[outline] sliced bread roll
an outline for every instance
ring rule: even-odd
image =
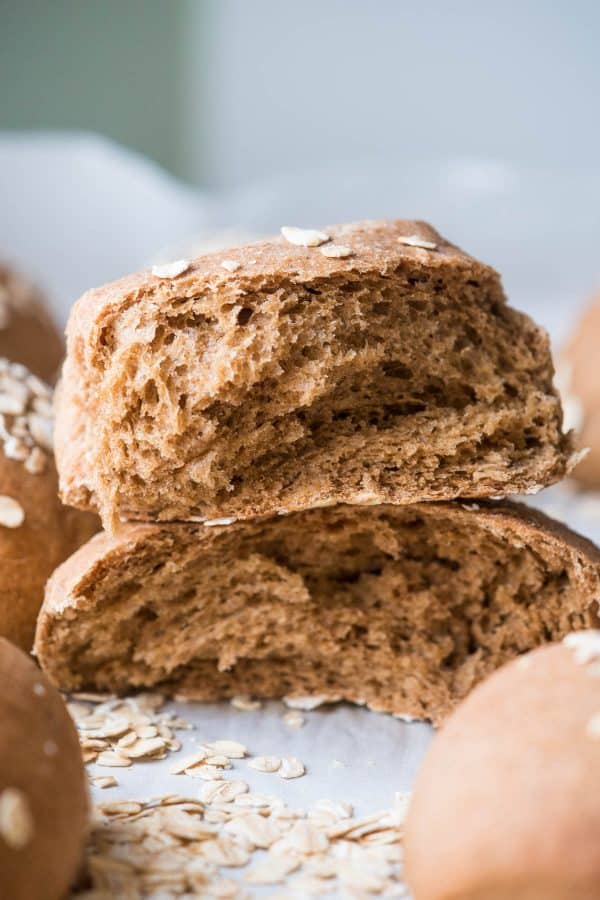
[[[429,503],[411,506],[336,507],[232,524],[125,525],[118,535],[100,534],[77,552],[51,577],[38,624],[36,647],[39,660],[53,682],[61,688],[119,691],[152,687],[206,701],[248,692],[263,697],[310,694],[365,703],[372,708],[439,721],[482,677],[512,657],[573,630],[597,624],[600,589],[600,553],[592,544],[529,508],[509,503],[467,509],[459,503]]]
[[[244,518],[337,503],[402,503],[533,491],[564,476],[572,443],[561,431],[561,404],[552,384],[553,371],[546,334],[527,317],[507,306],[498,274],[454,247],[423,222],[367,222],[327,229],[326,233],[285,230],[284,237],[137,274],[85,294],[73,308],[68,328],[68,354],[57,411],[57,455],[63,499],[71,505],[101,510],[106,527],[114,527],[118,516],[144,520],[189,520],[230,516]]]

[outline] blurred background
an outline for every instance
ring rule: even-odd
[[[598,114],[600,5],[592,0],[509,0],[501,5],[472,0],[413,2],[406,0],[305,0],[300,4],[278,0],[52,0],[1,0],[0,5],[0,254],[14,259],[48,286],[61,316],[81,290],[159,258],[278,229],[281,224],[320,225],[333,221],[383,216],[428,218],[451,238],[498,267],[515,302],[532,310],[559,338],[571,314],[600,283],[600,118]]]

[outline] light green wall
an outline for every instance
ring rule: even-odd
[[[181,126],[185,116],[183,80],[186,68],[182,47],[189,48],[190,40],[186,30],[191,6],[196,29],[204,6],[203,0],[0,0],[0,129],[61,128],[92,130],[102,133],[150,156],[180,175],[188,174],[184,143],[186,130]],[[194,52],[202,54],[203,33],[194,35]],[[196,98],[194,115],[201,113],[202,99]],[[195,174],[202,168],[196,159]]]

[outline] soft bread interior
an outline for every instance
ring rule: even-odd
[[[597,556],[527,518],[516,508],[470,510],[456,504],[425,504],[417,506],[325,509],[228,526],[126,526],[119,541],[93,541],[53,576],[38,629],[37,650],[41,663],[55,682],[64,689],[122,690],[154,687],[208,701],[241,693],[273,698],[294,693],[346,698],[378,709],[440,720],[477,681],[511,657],[577,629],[596,625],[600,578]]]
[[[131,518],[183,519],[191,516],[244,516],[294,510],[324,502],[394,502],[514,493],[557,480],[563,475],[570,441],[562,435],[560,403],[552,386],[552,366],[546,336],[527,317],[507,307],[496,273],[469,261],[439,270],[407,258],[393,270],[355,275],[349,270],[304,283],[290,277],[268,278],[240,289],[229,284],[194,296],[178,296],[176,291],[127,305],[99,333],[97,346],[91,351],[72,349],[72,359],[86,359],[94,378],[87,389],[87,441],[91,449],[84,475],[109,524],[117,510]],[[101,415],[91,413],[88,403],[95,403]]]

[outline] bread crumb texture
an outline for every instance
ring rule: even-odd
[[[455,503],[370,507],[342,506],[208,528],[201,525],[126,525],[116,536],[98,535],[59,568],[50,581],[37,630],[36,647],[40,662],[53,681],[63,689],[123,691],[158,687],[162,692],[200,700],[236,697],[246,692],[256,697],[340,697],[380,710],[439,721],[485,675],[511,658],[542,643],[597,624],[600,589],[599,553],[594,546],[546,517],[518,505],[482,503],[476,511]]]
[[[141,273],[87,293],[74,306],[68,328],[68,356],[57,404],[56,444],[63,499],[72,505],[101,510],[106,528],[115,527],[119,517],[147,520],[243,518],[334,503],[397,503],[518,493],[562,478],[573,444],[563,432],[560,401],[552,384],[553,369],[546,334],[526,316],[508,307],[496,272],[452,246],[424,222],[362,222],[319,231],[291,229],[284,237],[198,258],[171,278]]]

